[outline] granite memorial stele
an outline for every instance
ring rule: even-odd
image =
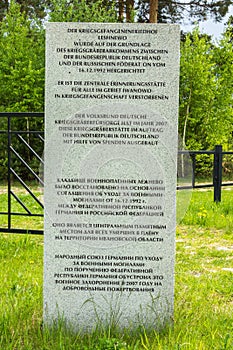
[[[44,320],[47,325],[61,318],[79,329],[91,329],[99,324],[108,325],[117,324],[120,328],[143,326],[156,328],[171,320],[173,313],[176,210],[176,170],[179,69],[179,25],[158,24],[48,23],[46,31],[46,91],[45,198],[44,267]]]

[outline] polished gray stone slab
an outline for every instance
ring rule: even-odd
[[[179,67],[179,25],[74,23],[49,23],[47,27],[46,46],[46,136],[45,161],[44,312],[44,321],[50,323],[60,317],[83,329],[95,327],[98,323],[111,324],[116,323],[121,327],[142,325],[157,326],[171,319],[173,312],[176,209],[176,169]]]

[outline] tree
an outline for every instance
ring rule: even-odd
[[[211,50],[211,44],[207,38],[208,37],[200,37],[197,29],[191,34],[187,34],[185,41],[181,45],[180,74],[180,92],[179,115],[179,133],[181,140],[180,148],[185,149],[185,148],[197,150],[208,149],[208,146],[205,141],[206,137],[206,123],[211,112],[211,105],[214,99],[215,83],[212,73],[213,65],[212,56],[208,54]],[[183,177],[185,175],[184,162],[184,155],[181,158],[181,173]],[[202,161],[201,166],[202,173],[204,166]],[[200,166],[198,163],[196,167]],[[207,166],[209,169],[209,164]]]
[[[222,145],[224,143],[225,149],[229,146],[232,150],[233,146],[233,92],[232,94],[233,86],[233,46],[232,44],[233,40],[232,23],[230,19],[220,41],[218,45],[214,47],[213,51],[214,61],[215,62],[214,69],[214,73],[217,81],[217,85],[215,111],[215,127],[216,131],[214,135],[207,137],[208,142],[212,142],[213,139],[216,143],[220,138]],[[231,145],[229,145],[229,141],[231,138]],[[209,139],[211,136],[211,140]]]
[[[158,0],[150,0],[150,8],[149,19],[150,23],[157,23],[158,21]]]
[[[32,112],[43,111],[44,107],[44,52],[45,48],[44,41],[44,30],[41,24],[23,11],[18,2],[11,0],[10,6],[4,15],[0,28],[0,78],[1,82],[0,89],[0,111],[7,112]],[[104,9],[100,0],[93,2],[89,1],[77,0],[70,2],[59,0],[61,1],[53,1],[54,11],[50,8],[51,19],[59,21],[92,21],[107,22],[116,20],[116,13],[110,5]],[[15,119],[13,127],[16,130],[27,130],[36,127],[37,130],[42,130],[43,126],[36,120],[30,121],[26,118]],[[18,143],[16,146],[28,164],[35,169],[36,160],[27,149],[26,151],[23,145]],[[6,174],[6,150],[2,147],[0,150],[0,179]],[[12,157],[14,169],[18,171],[18,174],[24,177],[24,170],[18,159]],[[4,120],[0,118],[0,129],[5,129]],[[1,136],[0,143],[5,144],[4,135]],[[29,136],[25,136],[29,144],[32,142]],[[36,149],[38,154],[42,154],[43,149]]]
[[[98,7],[98,12],[102,11],[102,18],[104,12],[109,14],[109,10],[114,8],[115,12],[115,18],[117,17],[119,22],[131,22],[135,20],[139,22],[144,22],[177,23],[182,22],[183,19],[189,17],[193,22],[205,19],[210,16],[217,21],[220,21],[228,11],[229,7],[233,2],[232,0],[219,1],[215,0],[136,0],[113,0],[88,0],[84,1],[80,0],[58,0],[56,5],[54,0],[15,0],[20,6],[21,12],[25,13],[31,18],[44,19],[47,14],[51,11],[53,12],[55,8],[63,6],[63,8],[72,6],[79,7],[80,13],[82,8],[84,8],[84,12],[87,10],[83,6],[85,2],[87,8],[96,10]],[[9,6],[10,0],[2,0],[0,3],[0,22],[4,17]]]
[[[51,2],[48,0],[16,0],[16,2],[20,5],[20,9],[21,13],[25,13],[28,17],[33,18],[42,19],[46,16],[47,12],[46,10]],[[4,17],[8,9],[10,4],[10,0],[2,0],[0,4],[0,22]]]
[[[39,111],[43,110],[44,72],[44,41],[43,30],[37,26],[33,26],[31,22],[25,14],[21,13],[19,4],[12,0],[8,11],[0,26],[0,78],[1,82],[0,93],[0,110],[5,111]]]
[[[180,95],[179,126],[179,133],[182,138],[182,147],[186,145],[188,149],[208,149],[212,150],[216,144],[222,144],[225,150],[229,145],[229,138],[233,130],[233,98],[232,94],[233,78],[233,50],[229,35],[229,31],[227,30],[218,46],[212,44],[208,36],[204,35],[200,35],[196,28],[194,32],[187,35],[185,41],[181,43]],[[210,169],[208,162],[204,162],[199,160],[199,171],[203,172]]]
[[[233,16],[230,16],[227,22],[227,27],[224,35],[226,35],[224,36],[228,35],[229,41],[232,42],[233,42]]]
[[[0,20],[1,22],[4,17],[6,12],[7,12],[9,5],[9,4],[8,0],[2,0],[0,3]]]
[[[185,18],[189,17],[194,22],[198,20],[206,19],[210,16],[217,21],[221,21],[228,11],[230,6],[233,2],[232,0],[221,1],[213,0],[146,0],[139,0],[137,3],[137,16],[139,22],[153,22],[153,18],[156,17],[156,11],[158,14],[158,22],[163,23],[176,23],[180,22]]]
[[[20,5],[12,0],[10,6],[0,26],[0,79],[1,83],[0,88],[0,112],[30,112],[43,111],[44,103],[44,33],[43,29],[32,23],[25,14],[20,11]],[[15,120],[13,127],[16,130],[26,130],[31,128],[33,123],[37,125],[37,129],[41,130],[42,124],[34,121],[30,122],[26,117]],[[6,169],[4,166],[5,158],[3,148],[0,151],[0,173],[2,177]],[[21,148],[27,162],[35,161],[35,157],[31,157],[31,155]],[[20,169],[20,174],[23,174],[22,164],[15,160],[14,167]],[[0,129],[4,128],[4,120],[0,119]],[[1,145],[5,142],[2,134],[1,139]],[[28,137],[27,141],[30,143],[31,141]]]
[[[180,119],[179,132],[182,138],[183,148],[186,144],[189,149],[205,149],[209,146],[206,142],[206,126],[210,121],[212,113],[212,108],[215,97],[216,87],[216,80],[214,74],[213,75],[214,64],[211,51],[211,44],[206,36],[200,37],[197,28],[192,34],[188,34],[185,41],[181,44],[180,77]]]
[[[65,0],[51,0],[50,12],[49,16],[51,21],[58,22],[63,22],[61,21],[68,22],[116,22],[117,18],[116,13],[114,6],[105,1],[99,0],[94,1],[76,0],[71,0],[69,1]]]
[[[124,18],[124,0],[119,0],[118,3],[118,20],[119,22],[123,22]]]

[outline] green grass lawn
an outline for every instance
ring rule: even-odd
[[[35,216],[31,216],[11,215],[11,227],[14,228],[32,229],[37,230],[43,230],[43,217]],[[43,214],[43,209],[28,193],[20,184],[16,183],[17,184],[12,185],[12,190],[17,196],[24,204],[33,214]],[[7,184],[0,184],[0,212],[8,212],[8,203]],[[29,187],[30,189],[39,201],[43,202],[43,189],[36,184],[31,183]],[[11,211],[15,213],[19,213],[23,214],[27,213],[25,209],[21,206],[13,196],[11,196]],[[7,215],[0,215],[0,227],[6,228],[8,224],[8,220]]]
[[[60,324],[55,328],[42,330],[43,236],[0,234],[0,277],[1,281],[0,298],[0,350],[7,350],[132,350],[155,350],[159,349],[179,350],[233,350],[233,239],[232,235],[233,215],[233,191],[224,190],[221,203],[213,203],[213,191],[194,191],[191,196],[184,192],[178,192],[178,209],[181,213],[179,224],[177,228],[176,251],[175,300],[174,327],[167,327],[161,332],[142,330],[132,333],[126,330],[122,333],[115,329],[99,330],[90,334],[82,335],[76,333]]]

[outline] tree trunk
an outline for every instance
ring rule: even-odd
[[[124,18],[124,0],[119,0],[118,4],[119,2],[118,17],[119,22],[123,22]]]
[[[158,21],[158,0],[150,0],[150,4],[149,21],[151,23],[157,23]]]
[[[190,88],[189,96],[187,105],[186,110],[185,120],[183,129],[182,144],[182,150],[185,150],[186,134],[188,120],[190,112],[190,107],[192,95],[192,88]],[[181,175],[184,179],[185,175],[185,169],[184,158],[184,154],[181,154]]]
[[[134,0],[126,0],[126,22],[133,22],[133,17],[132,19],[133,15],[134,5]]]

